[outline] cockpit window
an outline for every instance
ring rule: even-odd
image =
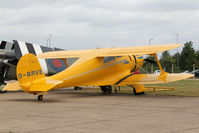
[[[111,62],[109,61],[114,61],[115,59],[115,57],[113,56],[109,56],[111,57],[104,57],[104,63]]]
[[[80,58],[66,58],[66,61],[69,66],[70,66],[78,60]]]

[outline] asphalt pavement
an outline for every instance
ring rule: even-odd
[[[68,132],[73,133],[199,133],[199,98],[193,97],[158,96],[152,96],[148,95],[136,96],[132,94],[121,94],[103,95],[97,92],[85,92],[69,90],[61,90],[59,91],[53,91],[44,96],[44,101],[38,101],[36,96],[21,92],[11,92],[0,94],[0,133],[64,133]]]

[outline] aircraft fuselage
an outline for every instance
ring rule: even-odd
[[[100,86],[112,84],[115,84],[120,81],[117,79],[121,79],[124,78],[129,75],[133,72],[141,68],[143,64],[143,57],[138,55],[134,56],[130,55],[132,56],[112,57],[96,57],[90,58],[86,60],[81,61],[81,59],[77,60],[78,61],[73,64],[78,63],[78,65],[71,66],[67,69],[57,74],[47,78],[47,80],[51,80],[49,81],[56,80],[60,81],[59,80],[63,81],[62,83],[55,87],[55,89],[60,88],[66,87],[81,86],[88,86],[93,84],[97,84]]]

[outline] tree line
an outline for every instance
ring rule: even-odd
[[[169,51],[166,51],[162,52],[162,55],[160,59],[160,62],[163,68],[166,72],[170,72],[171,73],[173,69],[174,74],[175,73],[187,71],[193,71],[193,69],[199,69],[199,50],[196,51],[193,47],[193,42],[191,41],[185,43],[183,48],[181,52],[177,52],[173,55],[170,54]],[[147,72],[152,72],[155,70],[159,70],[157,63],[155,64],[147,62],[144,62],[143,69],[140,71]],[[149,56],[145,59],[155,61],[155,59],[153,56]]]

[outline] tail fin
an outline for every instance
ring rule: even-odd
[[[23,56],[19,61],[17,65],[17,77],[20,84],[25,84],[23,83],[31,82],[36,79],[45,78],[45,76],[38,60],[36,56],[32,54],[27,54]]]
[[[23,90],[27,92],[30,88],[32,84],[33,81],[36,80],[43,78],[45,78],[45,76],[38,60],[36,56],[32,54],[27,54],[22,57],[21,58],[18,63],[17,66],[17,75],[18,81]]]
[[[26,92],[28,93],[41,94],[41,93],[44,94],[49,90],[53,88],[57,85],[63,82],[51,79],[46,78],[43,71],[37,58],[34,54],[27,54],[23,56],[22,56],[19,61],[17,65],[17,76],[20,87]]]

